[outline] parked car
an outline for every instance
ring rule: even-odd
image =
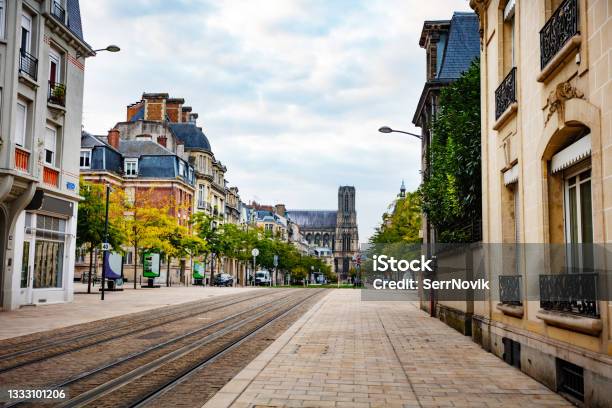
[[[268,286],[271,284],[271,276],[269,271],[265,270],[261,270],[256,272],[255,277],[255,285]]]
[[[217,275],[216,275],[214,279],[213,285],[216,286],[224,286],[228,287],[229,286],[233,286],[233,277],[230,275],[226,273],[221,273]]]

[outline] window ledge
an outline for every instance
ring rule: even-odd
[[[511,118],[515,116],[517,111],[518,111],[518,104],[517,102],[513,102],[496,121],[493,126],[493,129],[497,131],[497,130],[501,129],[506,122]]]
[[[47,102],[47,106],[51,109],[65,114],[66,110],[65,106],[60,105],[49,102]]]
[[[556,54],[541,71],[537,78],[536,78],[538,82],[546,82],[553,73],[559,68],[563,65],[563,61],[576,49],[580,46],[581,42],[581,34],[577,34],[570,38],[566,43]]]
[[[502,311],[503,314],[519,318],[522,318],[524,314],[524,310],[523,306],[498,303],[496,306],[498,310]]]
[[[20,71],[18,75],[19,76],[19,80],[24,83],[28,86],[35,90],[39,87],[39,85],[36,81],[31,78],[26,74],[21,73]]]
[[[554,311],[550,311],[541,309],[537,312],[536,317],[542,320],[549,325],[583,333],[593,336],[597,336],[601,333],[603,326],[602,320],[600,319],[593,318]]]

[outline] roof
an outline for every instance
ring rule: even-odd
[[[155,142],[148,140],[120,140],[119,145],[119,151],[126,157],[130,157],[135,158],[143,156],[152,155],[175,155],[172,152],[160,145]]]
[[[80,40],[85,41],[84,39],[82,26],[81,19],[81,15],[80,11],[79,0],[67,0],[66,5],[66,12],[68,17],[67,22],[67,26],[70,31],[77,36]]]
[[[473,60],[479,57],[480,51],[480,46],[479,23],[477,15],[472,12],[455,12],[450,23],[449,35],[439,73],[437,79],[458,79],[464,71],[468,69]]]
[[[95,136],[87,132],[83,131],[82,130],[81,139],[81,147],[84,148],[91,148],[101,146],[108,146],[108,145]]]
[[[211,151],[211,147],[208,139],[201,129],[192,123],[170,123],[170,129],[178,139],[184,143],[186,149],[201,149]]]
[[[289,210],[287,213],[287,217],[293,222],[297,224],[302,228],[313,229],[322,228],[320,229],[331,228],[335,228],[337,219],[337,210]]]

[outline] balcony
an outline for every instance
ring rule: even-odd
[[[578,0],[565,0],[552,15],[540,31],[541,69],[544,69],[549,63],[564,47],[572,37],[576,36],[579,32],[578,26],[579,22],[578,13]]]
[[[57,188],[59,185],[59,171],[45,166],[44,168],[43,166],[43,183],[46,185],[51,186]]]
[[[57,106],[65,107],[65,103],[66,89],[65,85],[58,82],[49,81],[48,98],[48,102],[54,105],[59,105]]]
[[[544,275],[540,275],[540,307],[545,310],[561,312],[590,317],[595,318],[599,318],[598,304],[598,273],[587,273],[569,274]]]
[[[27,74],[31,78],[35,81],[37,80],[38,63],[38,59],[33,56],[21,48],[19,59],[19,72]]]
[[[17,145],[15,148],[15,168],[20,171],[29,172],[29,159],[30,153]]]
[[[51,15],[62,23],[64,23],[65,25],[66,19],[66,13],[65,9],[61,6],[59,2],[55,1],[53,1],[51,7]]]
[[[500,304],[499,302],[496,308],[506,315],[512,316],[518,318],[522,318],[524,312],[521,293],[522,280],[520,275],[503,275],[499,277],[499,295]]]
[[[495,92],[496,116],[496,120],[499,120],[512,104],[516,102],[516,67],[513,67],[505,78],[498,87]]]

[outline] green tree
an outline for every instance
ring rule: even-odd
[[[94,258],[94,249],[100,246],[104,241],[106,198],[106,190],[104,185],[85,181],[81,178],[79,189],[80,194],[83,199],[79,204],[77,220],[77,233],[76,242],[77,246],[86,248],[90,256],[90,260],[88,278],[88,293],[91,293],[91,283],[92,269]],[[109,222],[109,242],[114,249],[120,250],[123,239],[124,238],[113,222]]]
[[[399,198],[390,206],[391,211],[383,214],[381,226],[377,228],[375,232],[370,239],[370,243],[377,244],[396,243],[400,242],[405,243],[418,243],[422,241],[420,237],[421,223],[422,216],[421,209],[421,198],[419,192],[408,192],[404,198]]]
[[[476,60],[459,79],[441,91],[438,116],[431,126],[432,140],[427,154],[428,170],[424,177],[424,181],[420,189],[423,210],[436,229],[440,242],[469,242],[477,239],[475,221],[481,220],[481,137],[480,104],[480,73],[479,64]]]

